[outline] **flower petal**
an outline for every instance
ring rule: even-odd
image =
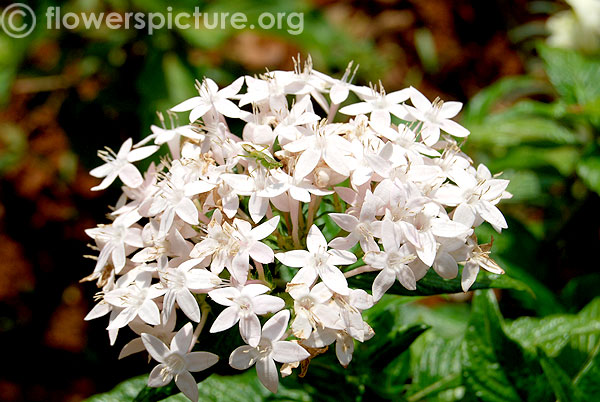
[[[458,266],[456,260],[449,254],[444,252],[440,252],[436,257],[435,261],[433,265],[434,270],[444,279],[452,279],[456,277],[458,273]]]
[[[230,306],[223,310],[215,320],[212,325],[209,332],[212,333],[220,332],[228,329],[234,326],[238,322],[240,317],[239,310],[238,306]]]
[[[311,355],[303,347],[298,344],[294,342],[286,341],[279,341],[273,343],[273,354],[272,356],[274,360],[280,363],[291,363],[298,362],[304,360]]]
[[[317,165],[321,158],[321,151],[314,148],[309,148],[304,151],[298,159],[295,168],[294,172],[294,176],[297,180],[305,177],[312,172]]]
[[[255,240],[261,240],[273,233],[276,229],[280,220],[280,216],[276,216],[256,227],[251,230],[252,238]]]
[[[396,276],[399,281],[406,289],[411,290],[416,290],[416,281],[415,276],[412,270],[407,265],[403,265],[398,272]]]
[[[339,227],[348,232],[352,232],[359,222],[357,218],[353,216],[348,214],[336,213],[331,213],[328,215]]]
[[[462,273],[461,282],[461,286],[464,292],[467,292],[474,283],[479,272],[479,265],[469,260],[464,266]]]
[[[256,366],[257,374],[260,381],[267,389],[276,394],[278,387],[278,375],[276,366],[274,360],[270,358],[262,358],[257,361]]]
[[[275,341],[279,340],[284,334],[287,329],[288,323],[290,316],[289,310],[282,310],[269,319],[264,325],[262,331],[262,337]]]
[[[261,295],[256,297],[252,301],[254,313],[261,315],[276,312],[282,309],[285,305],[284,300],[279,297],[270,295]]]
[[[385,293],[393,284],[395,280],[394,272],[388,269],[383,269],[377,276],[374,281],[372,287],[372,291],[373,297],[375,301],[379,301]]]
[[[239,326],[241,336],[243,340],[251,346],[255,347],[258,345],[261,338],[261,329],[260,322],[256,314],[249,314],[240,317]]]
[[[139,309],[138,313],[139,317],[147,323],[151,325],[156,325],[160,324],[160,312],[155,302],[151,300],[146,300]]]
[[[200,320],[200,311],[198,303],[190,291],[186,287],[177,292],[177,302],[179,306],[186,316],[191,320],[198,323]]]
[[[191,98],[184,101],[169,109],[174,112],[179,112],[188,111],[193,109],[199,105],[202,100],[202,98],[198,96]]]
[[[129,153],[127,157],[127,161],[132,162],[134,162],[142,160],[148,157],[154,153],[159,149],[159,146],[153,145],[149,146],[147,146],[135,149],[130,152]]]
[[[238,289],[231,287],[224,288],[216,289],[209,292],[209,297],[217,303],[226,306],[232,306],[236,304],[233,300],[240,296],[240,292]]]
[[[184,371],[175,376],[175,382],[177,386],[184,394],[187,397],[193,402],[198,401],[199,392],[197,384],[192,374],[188,371]]]
[[[135,166],[129,163],[123,165],[119,171],[118,176],[126,186],[133,188],[137,188],[143,184],[143,177]]]
[[[147,333],[141,334],[141,338],[145,348],[153,359],[163,364],[165,358],[171,353],[169,349],[163,342],[154,336]]]
[[[175,211],[180,218],[187,223],[194,225],[199,225],[198,215],[198,211],[194,203],[190,199],[186,198],[182,198],[179,203],[175,207]]]
[[[305,250],[293,250],[282,253],[275,254],[275,258],[276,258],[282,263],[287,266],[292,267],[301,267],[307,264],[310,253]]]
[[[149,376],[148,381],[148,387],[161,387],[166,385],[170,383],[173,378],[172,374],[168,374],[165,376],[163,376],[163,370],[166,366],[163,364],[159,364],[152,370]]]
[[[186,355],[185,358],[187,365],[187,370],[193,372],[202,371],[212,366],[218,362],[219,358],[218,356],[212,353],[208,352],[193,352]]]
[[[192,338],[193,334],[193,325],[189,322],[181,328],[176,334],[171,341],[170,348],[172,352],[176,352],[182,354],[187,353],[191,345]]]
[[[258,355],[257,349],[248,345],[244,345],[237,348],[232,352],[230,356],[229,361],[230,366],[236,369],[241,370],[246,370],[254,364],[255,359]]]
[[[349,290],[348,286],[347,281],[342,272],[337,268],[333,266],[328,264],[323,264],[319,269],[319,275],[328,288],[337,293],[343,295],[349,295]]]
[[[327,248],[327,242],[325,238],[320,230],[317,226],[313,224],[310,229],[306,240],[307,248],[309,252],[314,253],[318,252]]]
[[[267,245],[261,242],[257,242],[250,248],[249,253],[254,260],[264,264],[270,263],[274,261],[274,256],[273,249]]]

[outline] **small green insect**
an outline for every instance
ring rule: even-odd
[[[263,148],[263,150],[258,150],[249,144],[241,144],[242,148],[249,154],[242,156],[250,158],[257,160],[255,161],[268,169],[274,169],[279,168],[283,166],[283,164],[275,159],[267,153],[263,152],[267,147]]]

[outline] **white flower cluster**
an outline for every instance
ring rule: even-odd
[[[209,330],[212,334],[237,326],[245,344],[232,351],[228,364],[241,371],[255,364],[260,382],[275,393],[279,382],[275,362],[282,363],[283,376],[334,342],[337,356],[343,366],[350,364],[355,340],[362,342],[375,335],[362,316],[397,281],[411,291],[431,267],[443,278],[455,278],[462,263],[462,285],[465,292],[473,284],[480,267],[497,274],[504,272],[488,257],[490,245],[478,245],[472,229],[487,220],[497,231],[508,226],[495,204],[511,195],[505,191],[509,181],[495,178],[483,164],[476,169],[452,137],[465,137],[470,133],[451,119],[461,110],[460,102],[429,101],[414,87],[386,94],[382,88],[353,86],[351,65],[340,81],[313,70],[310,61],[293,71],[271,71],[259,77],[241,77],[222,90],[208,77],[196,85],[200,95],[173,107],[169,113],[189,111],[189,126],[152,127],[152,134],[135,147],[129,138],[117,152],[100,151],[104,164],[90,173],[104,180],[94,190],[105,189],[119,176],[124,192],[110,215],[112,222],[87,231],[99,251],[94,272],[85,279],[99,281],[98,303],[85,319],[109,315],[108,333],[113,344],[120,329],[128,326],[140,336],[123,347],[121,357],[145,350],[160,363],[150,374],[149,386],[164,386],[174,378],[178,387],[192,400],[199,398],[192,373],[216,364],[218,356],[207,352],[191,352],[212,310],[217,312]],[[152,163],[143,177],[133,163],[154,154],[165,143],[170,153],[157,165]],[[362,273],[373,276],[372,293],[348,287],[347,278]],[[341,107],[353,92],[360,102]],[[176,334],[176,321],[188,321]],[[272,315],[262,326],[259,316]],[[316,113],[323,109],[326,119]]]

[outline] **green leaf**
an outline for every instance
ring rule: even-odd
[[[553,359],[569,377],[576,383],[582,382],[581,389],[588,395],[588,390],[594,390],[598,388],[595,381],[599,380],[600,370],[595,366],[599,363],[598,352],[600,345],[600,298],[596,298],[576,315],[568,314],[554,315],[542,318],[522,317],[507,325],[507,332],[511,338],[517,341],[525,348],[533,352],[541,351],[543,355]]]
[[[597,342],[596,346],[590,355],[590,356],[573,381],[583,396],[583,399],[591,402],[595,400],[600,393],[600,342]]]
[[[198,388],[201,401],[219,402],[223,401],[234,402],[288,401],[312,401],[311,397],[305,390],[288,388],[280,382],[277,394],[273,394],[262,385],[258,379],[255,369],[249,369],[241,374],[228,376],[222,376],[214,374],[199,384]],[[189,401],[182,393],[180,393],[163,400],[166,402]],[[292,380],[297,381],[294,377]]]
[[[542,374],[541,368],[533,355],[522,349],[518,343],[507,337],[504,331],[502,320],[493,291],[476,291],[472,306],[472,313],[462,346],[463,354],[463,373],[468,394],[474,394],[479,401],[520,401],[524,400],[533,401],[546,400],[548,396],[547,384]]]
[[[415,31],[414,36],[415,47],[424,70],[429,73],[436,73],[439,69],[439,62],[435,44],[434,38],[431,32],[428,28],[420,28]]]
[[[510,180],[507,191],[514,195],[508,202],[512,203],[538,199],[542,193],[542,189],[539,177],[534,172],[526,170],[520,171],[505,171],[502,176],[502,179]]]
[[[413,376],[407,397],[408,401],[417,401],[425,399],[430,402],[439,401],[455,401],[462,400],[465,391],[462,378],[461,355],[461,349],[462,337],[445,338],[436,334],[424,338],[420,353],[415,353],[412,363],[412,372]]]
[[[468,141],[473,142],[479,146],[499,146],[508,147],[531,143],[556,144],[575,144],[579,142],[577,136],[568,129],[554,120],[532,115],[528,115],[514,114],[507,111],[490,115],[483,123],[466,126],[472,131]]]
[[[553,48],[543,45],[539,45],[538,50],[546,65],[546,71],[550,80],[564,101],[571,104],[577,103],[583,105],[597,100],[600,96],[600,86],[592,84],[600,82],[600,58],[596,57],[587,57],[576,51]]]
[[[405,382],[409,374],[410,357],[407,351],[413,342],[431,327],[424,324],[413,324],[396,331],[387,332],[380,330],[380,326],[374,325],[376,337],[361,345],[355,353],[355,360],[351,364],[351,368],[364,378],[363,382],[373,393],[385,398],[392,398],[403,390]],[[394,320],[393,316],[384,315],[380,318],[386,318],[390,321]],[[380,373],[374,378],[372,373]]]
[[[543,351],[539,349],[540,362],[544,373],[551,387],[558,402],[574,402],[583,400],[578,390],[574,387],[572,382],[568,375],[564,371],[554,360],[545,355]]]
[[[600,334],[600,320],[596,319],[583,318],[579,316],[563,314],[558,314],[541,318],[521,317],[507,325],[507,332],[511,338],[517,341],[524,347],[534,351],[538,348],[542,349],[549,357],[556,357],[569,341],[575,337],[581,335]]]
[[[581,159],[577,165],[577,171],[578,175],[582,178],[587,187],[599,194],[600,194],[600,156],[596,156],[595,155]]]
[[[504,78],[484,89],[474,96],[469,102],[464,112],[463,121],[467,126],[484,121],[491,113],[495,105],[501,102],[506,103],[527,95],[543,93],[548,93],[549,89],[547,85],[540,81],[526,76],[520,76],[518,77],[510,77]]]
[[[269,401],[311,401],[310,395],[304,389],[294,389],[281,383],[278,392],[275,396],[261,384],[254,369],[249,369],[241,374],[226,376],[222,376],[214,374],[198,384],[199,394],[202,401],[254,402]],[[146,385],[148,376],[144,375],[127,380],[120,384],[109,392],[92,396],[86,402],[121,402],[139,400],[138,394]],[[176,387],[173,382],[173,392],[148,395],[144,400],[151,401],[189,401]],[[297,378],[289,383],[295,385]]]
[[[432,269],[421,279],[417,283],[417,289],[413,291],[408,290],[397,282],[386,292],[392,295],[417,296],[426,296],[453,293],[463,293],[460,280],[462,269],[461,270],[456,278],[448,280],[441,277]],[[531,289],[527,285],[520,281],[505,275],[492,274],[485,271],[481,270],[471,290],[496,288],[526,291],[532,293]],[[376,273],[367,273],[348,279],[349,285],[367,290],[371,290]]]
[[[460,341],[466,325],[464,316],[469,313],[467,304],[440,304],[431,308],[416,302],[414,297],[386,295],[375,306],[364,312],[364,318],[374,329],[376,336],[367,342],[358,344],[355,351],[355,359],[347,370],[359,369],[362,364],[366,367],[361,370],[365,379],[363,383],[379,398],[398,400],[407,388],[406,382],[410,379],[407,397],[410,401],[412,393],[418,393],[438,380],[450,375],[460,377]],[[457,381],[443,382],[425,391],[428,402],[437,400],[434,395],[455,395],[457,401],[464,393],[464,389],[453,389],[460,386],[461,378]],[[371,365],[372,356],[381,355],[382,351],[388,354],[389,363],[382,369],[378,366]],[[395,353],[388,352],[387,346],[391,344],[401,345],[402,339],[411,341],[410,348],[399,355],[400,347]],[[431,350],[432,345],[451,340],[455,342],[448,348],[442,347]],[[422,371],[418,385],[415,382],[415,365],[420,364]],[[458,371],[449,371],[448,368],[455,368],[458,361]],[[425,327],[430,329],[418,335]],[[452,360],[446,359],[452,355],[456,357]],[[424,354],[430,356],[425,359]],[[412,379],[409,378],[412,370]],[[378,373],[377,377],[371,374]]]
[[[144,375],[142,376],[134,377],[119,384],[113,389],[111,391],[104,393],[95,395],[85,400],[88,402],[114,402],[133,401],[136,395],[146,386],[148,375]]]
[[[374,369],[383,368],[389,364],[393,358],[399,355],[409,348],[410,345],[423,333],[431,327],[424,324],[415,324],[402,330],[390,337],[380,336],[381,347],[373,348],[374,350],[366,359],[369,363],[370,367]]]
[[[165,82],[169,97],[169,103],[174,105],[184,100],[197,95],[197,91],[195,89],[193,84],[195,78],[191,72],[183,62],[179,59],[175,53],[169,53],[164,56],[162,63],[165,78]]]
[[[532,173],[531,169],[535,169],[550,166],[554,167],[562,176],[569,176],[574,172],[577,161],[579,160],[581,151],[574,146],[539,147],[535,146],[520,145],[503,150],[503,154],[499,153],[486,164],[493,172],[504,172],[502,178],[511,180],[509,186],[514,184],[512,182],[513,178],[509,176],[512,170],[518,170],[514,174],[523,174],[528,175]],[[509,187],[508,191],[513,192],[514,188]]]

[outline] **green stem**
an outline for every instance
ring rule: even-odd
[[[200,322],[197,326],[193,334],[192,341],[189,348],[190,353],[197,342],[203,328],[207,320],[209,313],[211,309],[207,303],[203,301],[200,306],[201,314],[201,318]]]

